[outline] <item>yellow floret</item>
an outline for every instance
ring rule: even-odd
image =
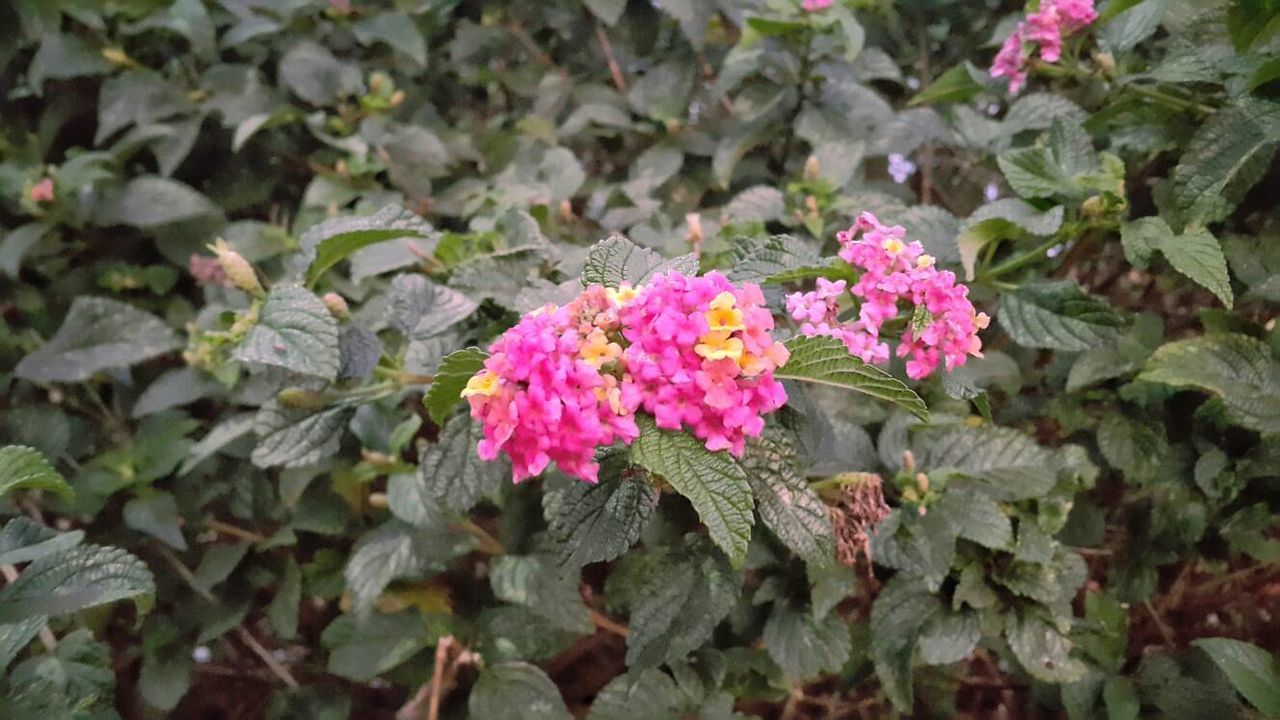
[[[933,266],[936,261],[934,257],[928,254],[922,254],[917,259],[916,264],[919,269],[924,269]]]
[[[905,249],[905,245],[902,241],[892,238],[884,240],[882,247],[891,255],[895,256],[901,253]]]
[[[711,332],[701,338],[702,342],[695,346],[695,352],[700,356],[708,360],[731,359],[737,362],[742,356],[744,349],[741,339],[731,337],[729,332]]]
[[[492,372],[486,372],[482,374],[474,376],[468,380],[467,385],[461,393],[461,397],[465,398],[475,395],[492,396],[497,392],[499,381],[498,375]]]
[[[609,340],[603,331],[596,329],[589,334],[580,351],[580,355],[584,361],[598,369],[603,365],[621,356],[622,352],[621,346]]]
[[[606,294],[612,302],[620,306],[626,305],[636,298],[638,294],[638,289],[631,286],[628,284],[624,283],[617,288],[606,288]]]
[[[710,331],[714,333],[727,333],[744,329],[742,312],[735,307],[736,299],[731,292],[725,291],[716,296],[710,304],[710,309],[705,315]]]

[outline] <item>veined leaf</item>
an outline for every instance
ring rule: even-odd
[[[80,530],[65,532],[58,532],[26,517],[18,516],[8,521],[0,532],[0,564],[11,565],[32,561],[39,558],[68,548],[78,544],[83,540],[84,532]]]
[[[1226,674],[1235,688],[1265,716],[1280,716],[1280,664],[1270,652],[1253,644],[1229,638],[1201,638],[1191,643],[1204,651]]]
[[[1017,343],[1030,348],[1045,348],[1070,351],[1085,351],[1117,338],[1129,322],[1109,306],[1105,301],[1085,293],[1074,281],[1059,281],[1041,281],[1022,285],[1017,290],[1002,296],[998,318],[1001,325]]]
[[[596,484],[575,482],[566,489],[544,495],[543,506],[550,532],[558,544],[558,561],[561,566],[578,567],[592,563],[613,560],[628,550],[637,540],[657,506],[659,495],[644,471],[628,465],[628,455],[624,452],[612,452],[601,459],[600,481]]]
[[[99,371],[129,366],[181,347],[181,341],[175,332],[159,319],[124,302],[99,297],[78,297],[73,302],[62,325],[52,338],[20,361],[13,371],[17,377],[40,383],[85,381]]]
[[[234,356],[239,362],[278,367],[301,374],[329,380],[335,379],[341,366],[337,321],[318,297],[304,288],[294,285],[282,285],[272,288],[260,310],[258,321],[245,336]]]
[[[588,252],[582,275],[583,285],[599,284],[608,287],[618,287],[621,283],[642,284],[651,276],[669,270],[677,270],[686,274],[695,274],[698,268],[698,260],[691,255],[666,260],[656,252],[640,246],[623,236],[615,235],[594,244]]]
[[[901,381],[851,355],[846,347],[837,338],[795,336],[786,345],[791,354],[786,364],[775,371],[776,378],[823,384],[853,390],[896,404],[923,421],[928,421],[928,410],[923,400]]]
[[[461,400],[461,393],[465,388],[468,381],[481,369],[489,354],[477,348],[471,347],[448,354],[441,362],[424,399],[424,403],[433,421],[442,425],[449,417]]]
[[[1225,334],[1197,337],[1164,344],[1153,353],[1139,379],[1179,387],[1196,387],[1221,397],[1231,416],[1243,426],[1265,433],[1280,432],[1280,378],[1268,347],[1263,342],[1244,335]]]
[[[526,663],[512,662],[499,664],[485,669],[480,675],[472,689],[468,702],[470,717],[488,720],[573,720],[556,685],[537,667]]]
[[[39,451],[25,446],[10,445],[0,448],[0,496],[15,490],[31,489],[46,490],[56,493],[66,498],[71,498],[74,494],[71,488]]]
[[[35,616],[68,614],[87,608],[120,600],[155,593],[155,587],[151,572],[143,562],[122,549],[80,544],[61,552],[39,558],[24,569],[17,579],[0,590],[0,623],[18,622]]]

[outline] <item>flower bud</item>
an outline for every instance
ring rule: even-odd
[[[326,404],[324,397],[319,392],[298,387],[290,387],[277,392],[277,399],[279,403],[287,407],[307,409],[321,407]]]
[[[218,261],[227,277],[234,286],[252,295],[259,296],[264,294],[264,290],[258,279],[252,265],[238,253],[231,249],[229,245],[221,237],[209,248],[217,255]]]
[[[704,233],[701,221],[701,216],[697,213],[688,213],[685,218],[688,226],[686,237],[686,241],[691,245],[696,247],[701,243],[704,238]]]
[[[394,108],[399,106],[403,103],[407,96],[404,90],[396,90],[391,96],[388,101],[388,108]]]
[[[817,156],[811,154],[807,159],[804,166],[803,176],[805,181],[809,182],[813,182],[820,176],[821,170],[821,165]]]
[[[1103,201],[1101,196],[1095,195],[1088,198],[1082,203],[1081,208],[1082,214],[1091,219],[1098,219],[1104,214],[1105,210]]]
[[[342,296],[335,292],[329,292],[322,296],[322,301],[331,314],[338,320],[347,320],[350,316],[350,310],[347,302]]]
[[[1092,56],[1094,61],[1105,76],[1112,76],[1116,68],[1116,63],[1114,58],[1110,53],[1101,51],[1095,51]]]
[[[572,203],[567,199],[562,199],[559,206],[559,209],[561,220],[566,223],[572,223],[576,220],[574,213]]]
[[[30,190],[29,195],[31,201],[38,204],[51,202],[55,199],[54,184],[53,179],[49,177],[45,177],[35,184]]]

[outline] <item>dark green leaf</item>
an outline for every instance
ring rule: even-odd
[[[842,342],[835,338],[796,336],[786,343],[791,356],[785,365],[775,370],[775,377],[839,387],[856,391],[896,404],[922,420],[928,421],[928,409],[918,395],[899,380],[851,355]]]
[[[471,347],[448,354],[441,362],[424,399],[424,403],[433,421],[439,424],[444,424],[461,400],[461,393],[470,379],[483,368],[484,361],[488,358],[488,353],[475,347]]]
[[[24,357],[14,369],[14,375],[37,383],[83,381],[104,370],[129,366],[175,349],[182,344],[177,335],[161,320],[126,303],[106,298],[80,297],[74,300],[58,332],[37,350]]]
[[[68,498],[73,496],[72,489],[58,472],[53,468],[39,451],[29,447],[11,445],[0,448],[0,497],[11,491],[29,489],[46,490]]]
[[[468,704],[470,717],[488,720],[573,720],[556,686],[538,667],[525,663],[514,662],[496,665],[485,669],[480,675],[472,689]]]
[[[249,330],[235,353],[235,360],[259,365],[279,367],[301,374],[329,380],[335,379],[341,366],[337,321],[318,297],[304,288],[294,285],[282,285],[272,288],[259,312],[258,322]]]

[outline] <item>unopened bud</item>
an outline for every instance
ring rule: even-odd
[[[805,205],[810,215],[817,215],[818,211],[818,207],[816,197],[813,195],[807,195],[805,201]]]
[[[342,296],[335,292],[329,292],[322,296],[322,301],[331,314],[339,320],[347,320],[350,316],[350,310],[347,302]]]
[[[122,48],[114,47],[106,47],[101,50],[102,57],[115,66],[129,67],[135,64],[133,60],[127,54]]]
[[[1115,58],[1110,53],[1101,51],[1095,51],[1092,56],[1094,61],[1105,76],[1111,76],[1114,72],[1116,68]]]
[[[562,199],[559,206],[559,212],[562,221],[566,223],[573,223],[576,219],[571,202],[567,199]]]
[[[264,294],[263,288],[259,281],[253,268],[240,254],[231,249],[224,239],[219,238],[214,244],[208,247],[216,254],[224,273],[234,286],[252,295],[259,296]]]
[[[903,451],[903,463],[904,469],[908,472],[913,472],[916,465],[916,460],[912,451],[908,449]]]
[[[922,493],[927,493],[929,489],[929,478],[923,473],[917,473],[915,478],[917,485]]]
[[[388,507],[389,505],[388,497],[386,493],[377,492],[369,494],[367,501],[370,507],[384,509]]]
[[[371,74],[369,81],[369,90],[374,93],[379,93],[389,81],[389,78],[383,73],[379,72],[375,72]]]
[[[1104,212],[1104,206],[1101,196],[1095,195],[1086,199],[1081,206],[1081,212],[1087,217],[1094,219],[1100,218]]]
[[[803,176],[805,181],[812,182],[819,178],[821,171],[821,165],[817,156],[811,154],[807,159],[804,166]]]
[[[323,407],[326,403],[324,398],[319,392],[297,387],[290,387],[277,392],[277,399],[279,403],[288,407],[304,409],[309,409]]]
[[[686,236],[686,240],[690,245],[695,246],[699,245],[704,238],[704,233],[701,221],[701,216],[697,213],[688,213],[685,218],[688,227]]]
[[[55,198],[54,183],[52,178],[46,177],[35,184],[31,189],[29,195],[31,201],[38,204],[52,202]]]
[[[388,107],[393,108],[400,106],[406,98],[406,94],[404,90],[396,90],[391,96],[388,101]]]

